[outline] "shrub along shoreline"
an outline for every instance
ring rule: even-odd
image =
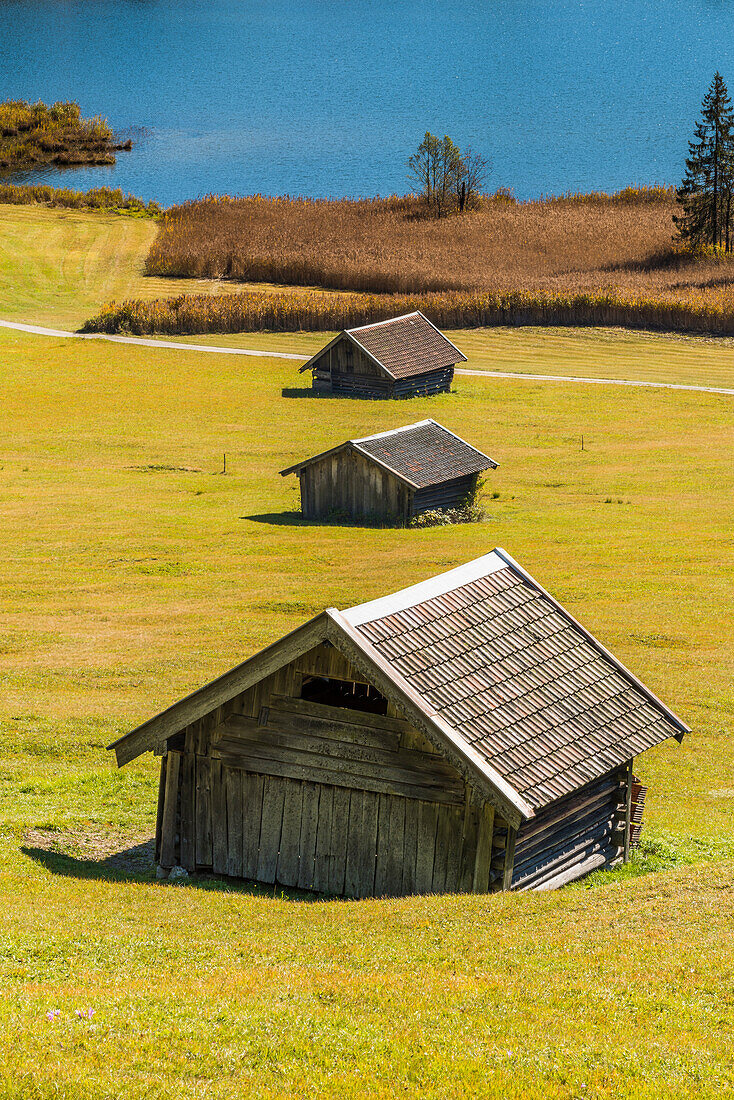
[[[98,116],[90,119],[82,118],[79,104],[72,102],[57,102],[50,106],[40,101],[34,104],[23,101],[8,100],[0,103],[0,169],[26,168],[42,164],[52,164],[60,166],[81,165],[113,165],[116,160],[114,153],[119,150],[130,150],[132,141],[117,142],[106,120]]]
[[[19,185],[0,182],[0,204],[17,205],[44,205],[52,208],[93,209],[155,217],[161,216],[162,207],[154,202],[147,202],[135,196],[123,193],[121,189],[101,188],[93,188],[85,192],[70,189],[56,188],[49,185]]]
[[[667,297],[636,299],[614,292],[572,294],[519,291],[473,293],[453,292],[401,295],[344,294],[254,291],[215,296],[187,295],[150,301],[136,300],[108,304],[99,314],[85,322],[80,331],[112,334],[155,335],[229,334],[250,331],[334,331],[420,310],[436,325],[451,329],[502,326],[600,326],[734,336],[734,311],[701,301],[682,301]]]

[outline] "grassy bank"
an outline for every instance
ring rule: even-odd
[[[0,318],[73,329],[107,300],[131,295],[157,297],[182,288],[181,281],[143,277],[144,256],[155,237],[156,224],[152,218],[121,217],[110,211],[49,209],[35,205],[0,205]],[[221,284],[204,280],[185,280],[183,286],[193,292],[217,292]]]
[[[99,116],[89,119],[82,118],[79,104],[72,102],[58,102],[48,106],[40,101],[34,104],[23,101],[6,101],[0,104],[0,169],[20,169],[46,164],[61,166],[80,165],[110,165],[115,163],[115,150],[131,148],[131,142],[117,143],[107,122]]]
[[[731,399],[715,396],[458,378],[454,394],[402,404],[307,399],[294,363],[25,336],[0,331],[1,510],[5,551],[0,568],[0,771],[0,901],[6,918],[0,936],[0,1092],[9,1097],[75,1100],[313,1095],[547,1098],[724,1096],[734,1089],[729,1052],[732,888],[731,840],[734,655],[730,645],[732,450]],[[636,879],[617,873],[551,896],[310,903],[213,881],[178,887],[156,884],[137,847],[151,836],[156,802],[156,760],[147,758],[118,773],[103,748],[113,737],[329,604],[343,607],[385,593],[485,552],[503,544],[695,727],[681,747],[671,743],[643,756],[640,771],[649,785],[646,864],[678,867]],[[487,523],[417,532],[301,525],[294,482],[276,472],[303,455],[425,415],[434,417],[502,462],[487,483]],[[539,341],[570,373],[638,364],[642,373],[689,370],[685,340],[608,334],[606,342],[586,333]],[[487,333],[504,368],[538,361],[523,332]],[[315,337],[251,337],[265,349]],[[734,352],[700,341],[710,366]]]

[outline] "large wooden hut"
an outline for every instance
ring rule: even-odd
[[[297,474],[300,482],[302,515],[308,519],[327,519],[336,515],[358,520],[404,523],[430,509],[458,508],[475,495],[480,472],[497,468],[497,463],[433,420],[428,420],[359,439],[350,440],[281,471],[281,475]]]
[[[503,550],[497,549],[475,561],[390,596],[344,610],[329,609],[111,745],[121,766],[148,750],[162,755],[156,846],[159,863],[345,896],[554,888],[624,858],[639,829],[641,791],[632,774],[635,757],[672,736],[680,740],[688,727],[600,644]]]
[[[466,362],[466,357],[421,313],[417,311],[407,315],[364,326],[344,330],[300,368],[300,372],[311,371],[314,391],[344,396],[374,398],[394,398],[450,392],[456,363]]]

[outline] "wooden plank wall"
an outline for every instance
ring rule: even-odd
[[[484,891],[499,888],[495,863],[503,825],[490,808],[474,802],[466,785],[425,738],[393,712],[383,716],[305,702],[298,698],[303,675],[328,675],[359,680],[345,659],[329,645],[321,645],[186,731],[185,750],[166,754],[161,814],[160,859],[164,867],[179,862],[189,870],[206,869],[222,874],[349,897],[396,895],[412,893]]]
[[[254,773],[214,762],[210,773],[205,758],[192,756],[197,790],[209,779],[211,795],[201,804],[189,799],[185,781],[180,788],[180,849],[162,850],[161,862],[167,867],[179,862],[190,871],[200,870],[347,897],[386,896],[435,893],[484,892],[491,888],[487,854],[493,844],[479,809],[471,804],[457,805]],[[184,755],[169,753],[170,759]]]
[[[325,519],[341,515],[357,519],[375,519],[401,523],[408,517],[410,492],[407,487],[395,477],[353,450],[346,450],[305,467],[299,474],[302,512],[306,519]]]

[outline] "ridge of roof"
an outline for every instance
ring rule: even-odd
[[[399,433],[416,429],[429,424],[433,424],[446,431],[449,431],[430,417],[425,419],[408,425],[373,434],[368,436],[349,440],[353,444],[359,444],[370,441],[385,438]]]
[[[465,448],[486,460],[487,466],[483,469],[496,469],[500,464],[481,451],[432,418],[427,418],[414,423],[364,437],[346,440],[324,451],[300,461],[280,471],[281,476],[299,472],[307,466],[339,453],[347,448],[352,447],[367,459],[389,472],[412,489],[420,489],[420,484],[398,469],[385,457],[376,455],[362,445],[368,443],[390,438],[400,434],[415,431],[431,426],[455,440]]]
[[[352,327],[352,328],[342,330],[350,335],[353,333],[390,324],[413,317],[420,316],[428,320],[420,311],[415,310],[405,314],[375,322],[371,322],[364,325]]]
[[[496,548],[489,553],[469,562],[388,595],[349,608],[341,613],[350,624],[356,627],[398,612],[430,599],[444,594],[507,566],[506,561],[499,556]]]
[[[394,379],[395,376],[368,348],[364,346],[355,334],[361,332],[388,325],[413,318],[419,318],[432,328],[444,342],[454,349],[459,357],[458,362],[468,362],[467,358],[453,342],[446,337],[444,333],[418,309],[407,314],[372,323],[343,331],[349,337],[379,366]]]
[[[384,658],[366,637],[362,635],[337,608],[327,608],[326,614],[341,634],[367,658],[390,682],[395,690],[403,696],[408,704],[417,710],[429,728],[434,731],[444,749],[448,748],[459,757],[470,772],[478,773],[504,805],[504,813],[509,806],[512,812],[527,820],[535,816],[535,811],[525,798],[448,723],[437,712],[391,663]]]
[[[357,627],[399,612],[448,592],[504,568],[509,568],[534,587],[598,652],[683,734],[691,731],[690,727],[656,695],[541,585],[504,549],[496,546],[491,552],[472,561],[392,594],[347,609],[341,614],[352,626]]]

